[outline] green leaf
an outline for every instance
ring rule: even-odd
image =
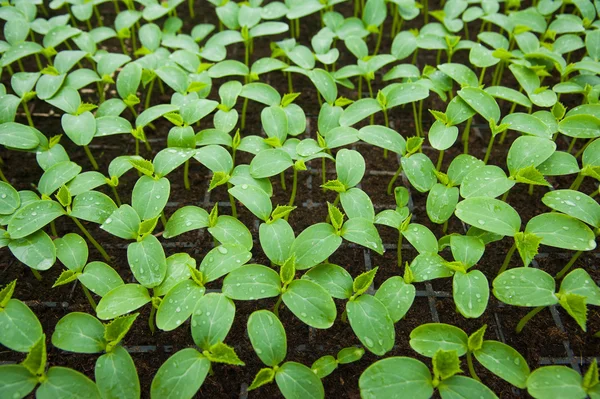
[[[168,291],[161,303],[156,314],[156,326],[163,331],[171,331],[183,324],[192,314],[197,303],[205,291],[204,287],[200,287],[192,280],[185,280],[180,282]]]
[[[381,106],[377,100],[369,98],[363,98],[353,103],[346,108],[343,112],[339,120],[340,125],[345,127],[354,125],[366,118],[382,110]]]
[[[354,187],[344,192],[340,193],[341,204],[349,219],[356,218],[361,218],[373,222],[375,217],[375,213],[373,205],[369,196],[361,189]]]
[[[49,200],[39,200],[28,204],[24,206],[16,212],[10,221],[7,230],[13,240],[25,237],[39,230],[57,218],[65,214],[63,208],[56,202]]]
[[[333,372],[337,367],[337,363],[335,358],[330,355],[326,355],[316,360],[311,366],[311,370],[321,379],[325,378]]]
[[[378,232],[373,223],[366,219],[360,218],[353,218],[345,222],[342,228],[341,233],[342,237],[347,240],[373,250],[379,254],[383,254],[384,250],[382,242]]]
[[[528,233],[522,233],[520,232],[515,234],[514,238],[515,240],[515,245],[523,262],[523,266],[527,267],[538,253],[539,245],[542,239],[534,234]]]
[[[464,178],[460,186],[460,193],[463,198],[478,197],[487,197],[494,198],[503,194],[509,190],[515,185],[514,181],[508,178],[503,170],[497,166],[493,165],[487,165],[478,168],[467,174]]]
[[[276,382],[281,392],[285,398],[298,398],[302,397],[314,399],[320,399],[325,397],[322,383],[318,376],[309,368],[299,363],[293,362],[286,362],[278,369],[275,375]]]
[[[305,270],[322,262],[335,252],[342,243],[342,238],[336,234],[335,229],[329,223],[318,223],[308,227],[299,234],[294,241],[290,249],[290,254],[295,254],[296,258],[296,270]]]
[[[79,271],[83,269],[87,262],[88,256],[88,245],[80,235],[73,233],[69,233],[61,238],[57,238],[54,242],[56,249],[58,259],[69,269],[75,271]]]
[[[367,291],[372,284],[376,274],[378,267],[374,268],[361,274],[354,279],[353,284],[353,288],[354,296],[357,297]]]
[[[100,296],[103,296],[113,289],[124,284],[123,281],[117,272],[107,264],[102,262],[90,262],[85,268],[83,274],[78,275],[79,281],[91,291]]]
[[[224,244],[210,250],[200,264],[199,270],[203,273],[206,282],[213,281],[227,274],[232,271],[241,267],[250,260],[252,254],[247,250],[245,248],[235,244]]]
[[[190,159],[197,152],[193,149],[179,148],[166,148],[157,153],[153,161],[154,171],[157,176],[163,177],[165,176]]]
[[[421,361],[408,357],[390,357],[376,362],[367,368],[360,376],[359,383],[361,397],[368,399],[402,397],[409,397],[415,399],[427,399],[431,397],[434,391],[431,373],[427,367]]]
[[[471,236],[464,236],[456,235],[450,237],[450,243],[451,249],[454,259],[460,261],[469,267],[477,264],[483,255],[485,250],[485,246],[482,240],[477,237]]]
[[[456,93],[472,108],[485,119],[488,121],[492,120],[498,124],[501,115],[499,106],[493,97],[482,89],[475,87],[465,87]]]
[[[272,312],[265,310],[260,310],[252,313],[248,319],[247,328],[249,338],[254,349],[258,356],[264,364],[270,367],[274,367],[280,363],[285,359],[287,352],[287,340],[285,331],[283,326],[277,317]]]
[[[415,223],[410,223],[402,233],[403,235],[420,254],[425,253],[438,253],[438,242],[434,234],[428,228],[423,225]]]
[[[531,136],[521,136],[512,143],[507,156],[507,166],[512,176],[520,170],[530,166],[536,167],[550,157],[556,148],[556,144],[552,141],[548,139]]]
[[[529,220],[525,229],[526,233],[533,234],[541,238],[541,244],[571,250],[588,251],[596,248],[595,236],[591,229],[583,223],[576,219],[566,215],[557,213],[544,213],[536,216]]]
[[[66,161],[55,164],[46,170],[40,179],[37,187],[40,193],[49,196],[51,195],[62,186],[69,182],[81,172],[81,167],[73,162]]]
[[[347,364],[358,361],[362,358],[365,352],[364,348],[358,347],[349,347],[343,349],[339,351],[336,357],[339,364]]]
[[[595,138],[600,136],[600,119],[592,115],[581,114],[577,115],[568,116],[559,122],[558,127],[559,132],[567,136],[578,138]]]
[[[571,293],[565,294],[558,294],[559,304],[566,310],[568,314],[572,316],[584,332],[587,331],[586,323],[587,321],[587,313],[586,298],[580,295]]]
[[[438,323],[428,323],[413,329],[410,335],[410,347],[420,354],[427,357],[433,357],[438,350],[455,351],[460,356],[464,355],[467,351],[468,336],[464,331],[457,327],[448,324]]]
[[[44,374],[46,366],[47,359],[46,344],[46,337],[44,333],[40,338],[34,345],[28,353],[26,359],[20,364],[27,368],[32,375],[40,376]]]
[[[364,175],[365,171],[365,163],[364,159],[360,153],[354,150],[342,149],[336,154],[336,169],[338,180],[344,184],[348,188],[356,186],[360,182]]]
[[[527,379],[530,373],[530,370],[525,359],[521,354],[511,347],[501,342],[488,340],[483,342],[482,347],[474,351],[475,358],[486,368],[493,373],[516,387],[523,389],[527,386]]]
[[[0,182],[0,215],[10,215],[18,209],[20,205],[20,199],[17,191],[9,184],[4,182]]]
[[[117,209],[117,207],[112,199],[105,194],[95,191],[89,191],[76,196],[73,203],[70,216],[83,220],[99,224],[105,223],[108,219]],[[137,224],[135,229],[137,232]]]
[[[191,348],[186,348],[172,355],[159,369],[152,380],[151,391],[151,396],[157,398],[166,398],[170,399],[183,398],[189,398],[193,397],[202,385],[210,369],[211,363],[209,360],[196,350]]]
[[[460,361],[456,351],[452,350],[447,351],[442,349],[438,349],[434,355],[432,359],[433,369],[435,378],[443,380],[447,379],[462,371],[460,368]]]
[[[297,317],[306,324],[314,328],[325,329],[332,326],[337,314],[336,308],[332,298],[320,285],[308,280],[294,280],[282,295],[283,302],[292,312]]]
[[[281,283],[285,286],[290,284],[294,278],[296,273],[295,264],[295,256],[293,255],[285,261],[281,266],[280,272],[279,274]]]
[[[211,227],[207,228],[210,234],[221,243],[240,245],[248,250],[251,250],[253,246],[253,241],[251,233],[245,225],[237,219],[227,215],[222,215],[217,217],[217,223]]]
[[[467,198],[457,204],[455,213],[457,217],[466,223],[486,231],[507,236],[514,236],[520,229],[521,220],[519,214],[509,205],[502,201],[490,198],[481,197]]]
[[[530,165],[528,167],[518,170],[513,177],[518,182],[532,185],[551,186],[545,179],[544,177],[534,166]]]
[[[77,115],[63,114],[61,121],[62,128],[67,136],[77,145],[82,146],[90,144],[96,133],[96,121],[92,113],[87,111]]]
[[[577,371],[565,366],[547,366],[538,368],[532,372],[527,381],[527,390],[530,395],[537,399],[549,399],[570,398],[585,399],[587,395],[582,386],[582,377]]]
[[[255,216],[264,221],[268,220],[272,211],[272,204],[269,195],[264,192],[263,190],[258,187],[246,184],[241,184],[243,185],[231,187],[228,192],[250,210]]]
[[[112,352],[100,356],[96,362],[95,369],[95,380],[103,398],[104,397],[137,398],[140,394],[140,383],[135,365],[129,353],[122,346],[116,346]]]
[[[46,379],[40,385],[36,392],[36,397],[40,399],[51,399],[59,397],[73,399],[81,397],[92,399],[100,399],[101,395],[95,383],[84,375],[74,370],[62,367],[51,367],[46,374]]]
[[[264,223],[259,226],[259,238],[261,246],[266,256],[276,265],[281,265],[289,256],[290,250],[295,238],[293,229],[285,219],[278,219],[270,223]]]
[[[455,143],[458,136],[458,128],[455,126],[446,126],[443,122],[435,121],[432,125],[429,131],[428,138],[431,145],[434,148],[441,151],[446,150],[452,146]]]
[[[497,397],[492,390],[482,383],[474,379],[463,376],[455,375],[441,382],[438,387],[442,399],[454,399],[470,397],[473,395],[482,399],[497,399]]]
[[[4,332],[0,337],[0,343],[9,349],[20,352],[28,352],[33,346],[43,335],[42,327],[38,319],[28,306],[16,299],[10,299],[3,309],[0,310],[0,327]]]
[[[424,154],[418,153],[408,157],[401,158],[401,162],[402,168],[412,186],[420,192],[428,192],[437,182],[437,178],[435,174],[435,168],[431,160]],[[407,145],[407,149],[411,148]]]
[[[489,287],[487,279],[481,271],[474,270],[467,273],[458,272],[454,274],[453,283],[453,297],[458,310],[465,318],[478,318],[485,312],[489,297]]]
[[[204,352],[205,356],[212,362],[222,363],[232,365],[244,366],[246,364],[239,359],[233,348],[221,342],[218,342],[211,346],[209,350]]]
[[[270,383],[274,381],[275,376],[275,372],[270,368],[264,368],[259,370],[250,386],[248,387],[248,391],[256,389],[262,386]]]
[[[127,256],[128,262],[136,280],[145,287],[150,288],[158,286],[164,279],[166,272],[166,259],[164,251],[158,239],[152,235],[148,235],[141,241],[129,244],[127,251]]]
[[[589,392],[591,389],[599,384],[598,364],[595,358],[592,363],[584,375],[583,384],[584,389]]]
[[[530,114],[516,112],[505,116],[502,120],[501,124],[507,124],[509,125],[508,129],[516,131],[541,138],[550,139],[552,138],[552,134],[546,124],[541,120],[535,116]]]
[[[520,267],[518,268],[510,269],[497,276],[493,282],[493,292],[497,299],[503,302],[511,305],[532,307],[553,305],[559,303],[555,293],[555,283],[554,278],[547,273],[541,270],[532,268]]]
[[[416,288],[411,284],[407,284],[401,276],[395,276],[389,278],[380,286],[375,295],[375,298],[379,300],[386,308],[394,323],[395,323],[402,319],[412,306],[416,293]]]
[[[360,129],[358,135],[359,139],[372,145],[403,155],[406,151],[406,140],[397,132],[392,129],[383,126],[373,125],[367,126]]]
[[[97,319],[86,313],[72,312],[60,319],[56,325],[52,338],[52,344],[58,348],[71,352],[82,353],[99,353],[105,350],[106,344],[104,337],[105,326]]]
[[[210,293],[203,296],[198,300],[192,316],[192,337],[197,346],[205,350],[209,350],[211,346],[215,345],[216,343],[224,341],[232,325],[235,314],[235,304],[223,294],[215,293]]]
[[[32,149],[38,146],[39,140],[33,128],[28,126],[13,122],[8,122],[0,124],[0,145],[12,148],[25,150]]]
[[[546,193],[542,199],[544,204],[553,209],[566,214],[582,221],[596,228],[600,227],[600,204],[588,195],[575,190],[564,189],[562,190],[556,190]]]
[[[335,206],[328,202],[327,201],[328,211],[328,215],[332,225],[335,228],[336,232],[340,230],[343,224],[344,214]]]
[[[144,110],[136,119],[135,123],[136,127],[144,127],[152,122],[157,119],[170,112],[178,111],[179,107],[173,104],[159,104]]]
[[[223,281],[222,292],[228,297],[235,300],[254,300],[278,296],[280,294],[281,284],[279,275],[272,269],[265,266],[254,264],[248,264],[229,273]]]
[[[40,230],[32,234],[23,238],[9,241],[8,246],[14,257],[26,265],[37,270],[47,270],[55,263],[56,257],[56,252],[55,247],[50,237],[43,231]]]
[[[570,272],[562,281],[560,287],[560,293],[568,293],[580,295],[586,298],[586,303],[591,305],[600,306],[600,288],[594,283],[592,277],[583,269],[579,268]]]
[[[163,233],[163,237],[168,239],[193,230],[204,228],[209,226],[208,217],[208,213],[202,208],[194,206],[185,206],[176,210],[169,219]]]
[[[143,306],[151,301],[151,298],[146,288],[138,284],[125,284],[117,287],[107,293],[99,302],[96,310],[98,318],[102,320],[109,320],[131,312]]]
[[[354,332],[364,346],[373,353],[379,356],[383,355],[391,350],[395,342],[395,336],[394,323],[387,311],[386,307],[376,298],[367,294],[363,294],[356,299],[347,302],[346,310],[350,324]]]
[[[17,280],[14,280],[8,284],[3,288],[0,291],[0,309],[3,309],[11,299],[15,289]]]
[[[32,375],[24,366],[15,364],[9,364],[5,365],[0,365],[0,386],[4,395],[11,398],[24,398],[32,392],[38,383],[37,376]]]
[[[305,273],[301,278],[315,282],[325,289],[333,298],[342,299],[347,299],[351,297],[353,293],[353,281],[351,275],[343,268],[334,264],[323,263],[312,268]]]
[[[160,215],[166,204],[170,193],[170,184],[168,179],[162,178],[156,180],[148,176],[141,176],[133,188],[132,197],[132,206],[136,211],[142,220],[147,220],[152,219]]]

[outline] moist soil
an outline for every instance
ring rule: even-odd
[[[396,324],[396,347],[385,356],[411,356],[430,364],[429,360],[419,356],[409,347],[409,333],[423,323],[437,321],[457,325],[470,334],[487,323],[486,339],[504,341],[520,352],[534,369],[542,362],[564,361],[572,353],[576,362],[600,354],[600,340],[592,335],[600,330],[600,312],[591,306],[588,315],[588,332],[583,332],[561,308],[553,315],[548,308],[533,318],[519,335],[515,333],[516,324],[530,309],[503,305],[491,295],[487,310],[479,319],[465,319],[456,310],[451,296],[452,284],[450,278],[416,284],[418,295],[406,316]],[[60,263],[43,273],[43,281],[36,280],[30,270],[15,259],[6,247],[0,250],[0,284],[18,280],[14,297],[27,302],[39,318],[48,339],[48,364],[71,367],[93,378],[95,362],[99,355],[70,354],[50,345],[50,338],[59,319],[68,313],[78,311],[94,314],[80,287],[73,285],[51,288],[63,268]],[[253,351],[246,333],[246,322],[253,310],[274,308],[275,299],[236,303],[236,318],[226,340],[247,365],[239,368],[216,363],[196,396],[204,398],[236,398],[245,396],[245,389],[263,365]],[[174,331],[151,334],[147,324],[150,309],[148,305],[140,309],[140,315],[123,342],[131,353],[138,370],[143,397],[148,397],[152,379],[160,366],[175,352],[193,345],[189,322]],[[288,360],[310,365],[321,356],[334,355],[344,347],[360,344],[349,325],[339,320],[328,330],[310,329],[284,307],[279,313],[288,338]],[[382,256],[347,242],[328,260],[347,269],[354,277],[372,267],[380,267],[374,283],[375,289],[390,277],[403,274],[396,257],[397,231],[382,225],[379,230],[387,251]],[[207,194],[211,174],[198,162],[190,162],[191,191],[183,187],[183,167],[170,174],[171,194],[165,213],[167,217],[183,205],[196,205],[208,210],[218,201],[221,215],[232,213],[224,185]],[[309,170],[298,174],[297,208],[288,219],[296,232],[326,219],[326,201],[333,202],[336,194],[321,190],[321,163],[317,160],[309,163]],[[361,152],[368,166],[360,187],[368,193],[378,211],[395,208],[394,198],[386,194],[387,183],[398,166],[398,160],[391,155],[385,160],[381,150],[358,143],[350,147]],[[364,369],[380,358],[368,352],[360,361],[342,366],[323,380],[326,397],[359,398],[358,380]],[[2,150],[3,171],[17,190],[30,189],[42,174],[32,154]],[[160,239],[167,253],[187,252],[199,262],[213,246],[212,237],[204,230],[188,232],[171,240]],[[526,185],[517,185],[511,191],[507,201],[521,214],[524,223],[535,215],[549,211],[540,200],[548,188],[536,187],[531,196]],[[130,135],[98,139],[90,147],[102,171],[106,171],[111,160],[120,155],[134,153],[134,141]],[[88,225],[89,230],[113,258],[111,264],[126,281],[134,281],[126,259],[126,243],[100,230],[97,225]],[[314,87],[307,78],[297,75],[294,79],[294,89],[303,93],[296,101],[307,112],[307,137],[315,138],[319,108]],[[511,244],[507,239],[487,245],[485,254],[477,266],[491,282],[497,273]],[[441,226],[430,222],[425,213],[426,194],[416,192],[403,177],[396,182],[408,188],[412,197],[414,221],[429,227],[439,238],[445,234]],[[36,127],[49,136],[62,132],[58,115],[40,116],[34,114],[50,112],[50,106],[40,101],[30,103]],[[475,370],[483,382],[502,398],[528,396],[492,374],[475,362]],[[542,247],[535,264],[552,275],[559,271],[573,254]],[[483,159],[490,134],[485,122],[475,117],[469,141],[469,153]],[[411,107],[396,109],[390,113],[390,123],[404,138],[415,135],[415,125]],[[250,229],[255,239],[251,263],[270,264],[258,244],[258,221],[238,202],[237,207],[240,220]],[[154,122],[156,130],[147,132],[153,146],[153,153],[142,150],[144,158],[152,159],[157,150],[165,147],[170,124],[162,118]],[[183,32],[189,32],[196,23],[218,23],[207,2],[196,5],[196,19],[184,21]],[[510,144],[518,135],[510,131],[504,143],[495,142],[490,163],[503,167]],[[286,174],[286,192],[277,178],[273,178],[273,205],[288,203],[292,181],[291,173]],[[600,281],[598,253],[582,255],[575,266],[585,268],[596,282]],[[260,105],[249,101],[246,134],[260,134]],[[65,138],[62,142],[73,161],[91,171],[91,166],[83,151]],[[118,189],[124,203],[128,203],[137,175],[131,172],[122,177]],[[300,37],[305,38],[318,31],[321,23],[317,14],[302,20]],[[266,81],[282,93],[288,92],[287,80],[281,72],[267,74]],[[282,397],[274,383],[250,393],[249,397]],[[458,142],[445,153],[441,169],[445,171],[452,159],[463,152],[462,143]],[[78,229],[70,220],[63,218],[55,222],[59,236]],[[23,356],[0,346],[0,362],[20,362]],[[421,68],[426,64],[435,65],[435,52],[420,51],[416,63]],[[424,105],[424,109],[445,110],[445,104],[434,93]],[[447,232],[465,233],[467,227],[454,217],[449,220]],[[271,55],[265,40],[255,46],[254,60]],[[549,179],[554,188],[568,188],[575,176]],[[105,24],[114,21],[112,3],[100,5]],[[228,58],[243,59],[243,46],[228,47]],[[410,262],[418,253],[404,241],[403,260]],[[171,92],[162,95],[156,91],[152,103],[169,103]],[[110,40],[102,44],[109,51],[120,52],[119,42]],[[589,194],[598,188],[587,178],[580,190]],[[350,53],[342,51],[339,66],[355,62]],[[352,3],[337,5],[335,9],[349,16],[352,12]],[[513,88],[519,88],[511,74],[505,73],[503,82]],[[422,123],[426,132],[434,119],[425,110]],[[458,52],[452,62],[468,63],[468,53]],[[327,179],[335,179],[335,166],[327,161]],[[436,150],[424,147],[423,151],[436,163],[438,155]],[[416,28],[423,22],[419,19],[405,23],[403,29]],[[239,152],[238,163],[249,163],[252,155]],[[380,53],[389,53],[391,40],[384,38]],[[341,88],[340,95],[356,99],[356,92]],[[90,245],[90,260],[101,260],[100,254]],[[557,140],[558,149],[567,150],[569,140]],[[345,307],[344,301],[336,300],[339,318]],[[96,102],[93,92],[82,96],[84,101]],[[503,116],[509,112],[511,105],[500,102]],[[509,267],[518,267],[520,261],[516,253]],[[210,122],[203,121],[197,131],[210,127]],[[376,115],[374,123],[383,124],[382,115]],[[215,281],[208,288],[218,289],[221,281]],[[374,91],[384,86],[378,78]],[[133,121],[133,116],[126,110],[123,116]],[[107,99],[116,96],[114,90],[107,93]],[[450,260],[448,249],[440,254]],[[489,84],[491,70],[483,81]],[[10,85],[6,73],[2,83]],[[21,114],[16,121],[27,123]],[[215,88],[224,81],[214,80]],[[473,33],[480,26],[469,26]],[[210,97],[218,100],[214,89]],[[108,189],[101,188],[107,195],[112,196]]]

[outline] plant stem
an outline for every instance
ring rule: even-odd
[[[382,24],[379,28],[378,36],[375,49],[373,55],[377,55],[380,48],[381,43],[383,34],[383,22]]]
[[[56,226],[54,221],[53,220],[50,224],[51,229],[51,233],[53,237],[58,237],[58,232],[57,234]]]
[[[325,185],[326,183],[326,162],[325,157],[322,157],[321,166],[322,181],[322,185]],[[327,190],[323,187],[322,186],[322,191],[324,192]]]
[[[235,204],[235,200],[233,196],[228,192],[228,194],[232,212],[232,216],[235,218],[237,218],[237,209]],[[227,183],[228,187],[228,189],[232,187],[233,186],[229,183]]]
[[[533,194],[534,186],[533,184],[529,184],[528,193],[531,197]]]
[[[84,150],[89,160],[95,170],[98,170],[98,165],[95,159],[88,146],[86,145],[84,145]]]
[[[0,180],[1,180],[6,183],[9,183],[3,172],[1,168],[0,169]]]
[[[280,295],[277,300],[275,305],[273,309],[273,313],[279,318],[279,308],[282,302],[282,296]]]
[[[402,231],[399,230],[399,235],[397,245],[397,257],[398,267],[402,267],[402,246],[403,236]]]
[[[479,78],[479,85],[482,85],[485,76],[486,70],[488,68],[484,67],[481,70]]]
[[[571,268],[583,252],[581,251],[577,251],[572,257],[568,263],[555,275],[555,279],[559,279],[563,277]]]
[[[442,165],[444,154],[444,150],[441,150],[439,153],[437,162],[436,166],[436,170],[439,171],[440,171]]]
[[[77,218],[71,216],[71,218],[86,237],[92,244],[100,253],[104,259],[108,262],[112,261],[111,260],[110,256],[108,255],[104,249],[91,235],[88,231],[83,225]]]
[[[414,102],[410,103],[412,104],[413,113],[415,128],[417,137],[421,137],[420,131],[419,128],[418,116],[417,112],[416,103]]]
[[[387,188],[387,194],[390,195],[392,194],[392,189],[395,182],[400,174],[402,170],[402,165],[400,164],[397,170],[390,181]]]
[[[189,12],[191,18],[193,18],[195,17],[194,4],[194,0],[188,0]]]
[[[346,323],[347,323],[347,314],[346,310],[344,310],[341,315],[341,322]]]
[[[571,141],[567,150],[568,153],[571,153],[572,150],[577,140],[577,139],[575,136]]]
[[[92,308],[95,312],[97,306],[95,301],[90,292],[82,283],[81,285],[82,289]]]
[[[491,154],[491,151],[494,143],[495,137],[495,136],[493,133],[488,143],[486,154],[483,161],[485,165],[488,161]]]
[[[522,318],[517,325],[516,330],[517,333],[520,333],[523,329],[527,322],[532,318],[538,313],[546,307],[544,306],[540,306],[533,309]]]
[[[247,96],[244,100],[242,109],[241,128],[245,130],[246,114],[248,102],[248,100]]]
[[[498,276],[499,275],[504,272],[507,268],[514,253],[516,249],[516,243],[514,243],[508,252],[501,267],[498,272]]]
[[[164,214],[164,212],[163,210],[160,214],[160,218],[161,222],[162,223],[164,228],[166,229],[167,221],[167,220]]]
[[[448,219],[446,219],[443,224],[443,225],[442,229],[444,234],[446,234],[448,226]]]
[[[464,148],[463,154],[468,154],[469,145],[470,129],[472,122],[473,118],[471,116],[467,122],[467,123],[463,132],[462,137]]]
[[[153,89],[156,78],[155,78],[151,80],[146,96],[144,104],[144,109],[148,109],[150,107],[150,103]]]
[[[26,102],[23,102],[23,106],[24,110],[28,123],[30,127],[34,127],[34,125],[30,112],[29,108]]]
[[[580,173],[579,173],[574,181],[570,187],[571,190],[578,190],[584,178],[584,175]]]
[[[358,99],[361,99],[362,97],[362,77],[363,76],[359,75],[358,80]]]
[[[38,281],[42,281],[43,279],[42,275],[35,269],[31,268],[30,269],[35,277]]]
[[[120,197],[116,189],[116,187],[111,185],[111,187],[115,200],[116,203],[119,208],[122,205]]]
[[[280,174],[280,181],[282,189],[285,191],[287,190],[285,180],[285,171],[282,171]]]
[[[467,351],[467,362],[469,371],[472,378],[478,381],[481,381],[479,377],[477,375],[474,368],[473,364],[472,355],[471,351]]]
[[[298,172],[296,168],[294,166],[293,171],[293,181],[292,190],[288,206],[292,206],[294,205],[297,189],[297,178]],[[285,218],[287,221],[288,213]]]
[[[155,332],[155,320],[154,322],[156,311],[156,309],[153,304],[151,307],[150,315],[148,321],[149,327],[152,334],[156,333]]]
[[[189,173],[189,160],[187,160],[184,164],[184,186],[186,190],[190,190]]]

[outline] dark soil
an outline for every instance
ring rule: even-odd
[[[457,325],[470,334],[485,324],[489,325],[485,338],[503,341],[517,349],[527,360],[531,368],[536,368],[542,360],[569,363],[568,356],[574,356],[582,365],[588,363],[585,357],[600,356],[600,339],[592,337],[600,328],[600,313],[594,306],[589,308],[587,332],[583,332],[563,309],[558,309],[556,321],[548,308],[532,319],[521,334],[514,333],[516,324],[530,309],[503,305],[491,295],[487,311],[477,320],[464,319],[456,310],[451,296],[452,282],[448,279],[416,284],[418,295],[410,311],[396,326],[396,347],[386,356],[412,356],[430,364],[429,360],[419,357],[409,346],[409,333],[420,324],[436,321]],[[94,364],[98,356],[65,353],[53,347],[49,340],[57,321],[69,312],[78,311],[94,313],[79,287],[71,285],[50,288],[63,268],[60,264],[45,272],[41,283],[5,249],[0,249],[0,285],[18,279],[14,297],[27,302],[39,317],[48,338],[48,361],[50,365],[69,366],[93,378]],[[214,365],[214,376],[208,376],[197,396],[204,398],[239,398],[263,365],[253,351],[246,333],[246,321],[254,310],[274,308],[275,299],[236,303],[236,317],[226,342],[234,347],[246,367]],[[148,305],[140,309],[141,314],[123,343],[130,351],[137,367],[144,397],[148,397],[151,381],[158,368],[176,351],[194,345],[189,330],[189,322],[175,331],[150,333],[146,323],[150,310]],[[323,330],[310,329],[285,308],[280,313],[288,338],[288,360],[310,365],[321,356],[334,355],[344,347],[360,344],[349,325],[338,320],[331,329]],[[171,174],[171,196],[165,212],[168,218],[178,207],[196,205],[208,210],[218,201],[221,215],[232,213],[224,185],[207,193],[211,174],[198,162],[191,162],[189,173],[192,190],[184,190],[182,167]],[[375,289],[388,278],[403,273],[396,259],[397,231],[381,226],[379,230],[387,250],[382,256],[357,246],[345,244],[328,260],[345,268],[355,277],[369,268],[379,266]],[[305,228],[326,218],[325,201],[334,202],[335,194],[321,190],[321,162],[316,160],[309,163],[309,170],[299,173],[297,205],[289,220],[297,234]],[[384,160],[381,150],[358,143],[352,147],[360,151],[366,160],[367,172],[360,187],[369,194],[377,211],[395,208],[394,198],[385,194],[389,179],[398,167],[398,161],[393,155]],[[364,369],[379,358],[367,352],[362,361],[342,366],[323,381],[327,397],[359,398],[358,380]],[[3,170],[16,189],[31,189],[41,175],[41,169],[36,165],[35,154],[2,150]],[[212,237],[204,230],[186,233],[172,240],[160,238],[168,255],[186,251],[199,262],[213,246]],[[97,140],[90,146],[103,172],[115,156],[135,153],[132,136],[123,135]],[[524,223],[532,217],[549,210],[539,201],[548,188],[536,188],[530,197],[526,185],[517,185],[511,191],[507,201],[521,214]],[[133,281],[126,257],[126,243],[90,224],[89,229],[114,260],[111,264],[126,281]],[[307,78],[295,75],[294,89],[303,93],[296,101],[305,109],[309,122],[306,136],[315,138],[319,108],[314,87]],[[484,256],[477,266],[492,282],[512,242],[506,239],[488,245]],[[445,234],[441,226],[430,222],[425,213],[426,194],[415,192],[402,177],[397,183],[405,185],[412,194],[414,221],[426,225],[440,238]],[[48,112],[51,108],[43,102],[31,102],[36,128],[50,136],[61,133],[60,117],[34,115]],[[475,369],[482,381],[503,398],[523,397],[527,395],[498,378],[476,363]],[[553,275],[560,270],[573,254],[542,247],[536,265]],[[490,134],[482,119],[475,117],[470,138],[470,153],[483,159]],[[252,263],[269,264],[258,243],[258,223],[255,217],[238,203],[239,217],[251,231],[255,240]],[[401,107],[390,114],[390,122],[405,137],[413,136],[415,131],[412,109]],[[146,131],[153,144],[153,154],[142,149],[142,155],[150,160],[159,149],[165,147],[170,124],[162,119],[155,122],[156,131]],[[195,24],[205,22],[216,23],[214,12],[207,2],[197,2],[195,21],[185,21],[183,32],[189,32]],[[597,252],[583,255],[574,266],[587,269],[596,282],[600,282],[600,265]],[[282,190],[279,178],[273,178],[273,206],[288,203],[292,178],[290,172],[286,176],[287,191]],[[249,102],[246,134],[260,134],[260,104]],[[503,166],[510,143],[518,136],[512,131],[503,144],[495,143],[490,163]],[[63,138],[62,142],[73,160],[89,171],[91,167],[82,149]],[[426,132],[433,121],[427,109],[445,110],[445,104],[434,94],[424,105],[423,125]],[[121,178],[118,190],[124,203],[128,202],[137,177],[134,171]],[[315,14],[302,20],[302,43],[320,28],[319,15]],[[270,73],[265,80],[283,93],[287,92],[287,81],[282,73]],[[249,397],[280,398],[277,387],[272,384],[250,393]],[[451,160],[462,152],[462,144],[458,142],[445,153],[442,170],[446,170]],[[77,228],[69,219],[62,218],[55,223],[60,236]],[[0,362],[22,361],[23,356],[1,347]],[[435,53],[420,51],[417,66],[435,65]],[[267,41],[258,41],[253,59],[271,55]],[[554,188],[568,188],[575,176],[551,179]],[[459,219],[452,217],[446,233],[467,231]],[[107,23],[115,19],[112,3],[101,5],[101,11]],[[404,240],[403,259],[410,262],[418,253]],[[243,47],[236,45],[228,47],[228,57],[243,59]],[[597,185],[587,177],[580,190],[588,194],[597,189]],[[103,44],[108,51],[120,52],[119,41],[111,40]],[[338,5],[335,9],[349,16],[352,12],[352,3]],[[153,103],[170,102],[169,91],[164,95],[155,95]],[[436,163],[438,152],[426,146],[423,151]],[[453,62],[468,62],[467,52],[455,54]],[[335,179],[334,165],[327,161],[327,179]],[[384,38],[380,53],[389,53],[391,40]],[[403,29],[418,27],[423,21],[419,18],[404,25]],[[239,153],[238,163],[250,163],[251,155]],[[101,260],[100,254],[90,245],[90,260]],[[339,95],[356,99],[356,93],[342,88]],[[504,76],[507,84],[517,87],[512,75],[506,71]],[[339,64],[354,62],[352,55],[346,54]],[[569,144],[567,140],[558,140],[559,149],[566,150]],[[503,116],[509,112],[510,104],[500,103]],[[337,301],[338,318],[345,306],[344,301]],[[510,266],[517,267],[520,261],[515,253]],[[373,88],[375,92],[384,85],[379,78]],[[84,101],[95,102],[95,95],[91,92]],[[207,288],[220,288],[220,281],[215,281]],[[203,121],[200,130],[209,127],[210,122]],[[106,98],[117,95],[112,87]],[[440,254],[450,260],[449,250]],[[379,114],[374,122],[384,124]],[[210,98],[219,99],[214,89]],[[6,73],[2,82],[9,87]],[[134,119],[126,110],[123,117]],[[17,121],[27,123],[22,114]],[[490,70],[484,82],[492,78]],[[101,188],[106,194],[112,196],[108,189]],[[472,33],[480,27],[470,26]],[[214,87],[223,82],[216,79]],[[577,143],[576,150],[584,143]]]

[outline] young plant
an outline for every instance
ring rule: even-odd
[[[547,366],[541,367],[533,371],[527,381],[527,391],[533,398],[538,399],[546,398],[551,399],[566,398],[564,399],[585,398],[589,397],[594,399],[600,396],[600,384],[598,374],[598,368],[597,361],[595,358],[583,377],[577,371],[565,366]]]
[[[469,336],[461,329],[452,325],[441,323],[427,323],[413,329],[410,335],[410,347],[424,357],[433,357],[438,350],[455,350],[460,357],[466,354],[469,371],[472,378],[479,381],[473,365],[473,357],[484,367],[492,373],[518,388],[525,389],[530,371],[529,367],[524,357],[517,351],[508,345],[498,341],[490,340],[484,340],[487,324]]]
[[[523,267],[508,270],[499,275],[493,282],[493,291],[496,298],[505,303],[516,306],[536,307],[520,320],[515,330],[520,333],[531,318],[548,306],[559,304],[576,321],[583,331],[586,331],[587,313],[587,305],[600,306],[600,289],[585,270],[581,269],[574,270],[565,276],[560,285],[559,291],[555,293],[555,280],[551,275],[539,269]]]

